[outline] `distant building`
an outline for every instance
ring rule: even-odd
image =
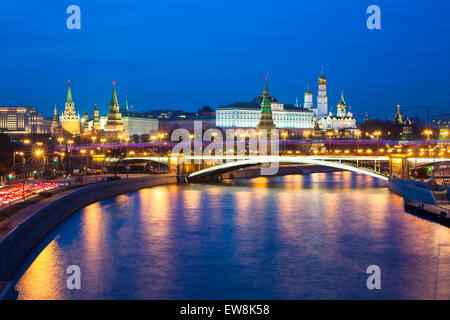
[[[110,105],[110,113],[106,116],[101,116],[96,104],[94,107],[93,120],[89,120],[88,128],[88,132],[97,132],[103,137],[112,141],[115,139],[123,139],[137,135],[138,136],[154,133],[158,131],[158,119],[154,118],[152,113],[146,112],[135,112],[129,111],[127,97],[125,101],[125,108],[118,111],[115,106],[118,105],[117,94],[113,88],[112,109]],[[110,121],[114,117],[115,121]],[[112,117],[111,114],[115,114]],[[106,131],[105,128],[109,128]]]
[[[121,110],[124,127],[125,131],[127,131],[129,137],[137,135],[140,136],[142,135],[156,133],[158,130],[158,119],[153,118],[153,117],[150,113],[140,112],[133,112],[129,110],[128,104],[127,97],[125,97],[125,106],[124,110]]]
[[[163,119],[158,119],[159,131],[167,132],[168,133],[180,128],[184,128],[193,133],[195,127],[195,123],[201,123],[202,130],[205,130],[216,127],[215,125],[216,121],[215,117],[207,116],[191,115],[187,115],[183,117],[175,117]]]
[[[51,135],[54,137],[62,137],[64,132],[62,127],[60,121],[57,108],[55,104],[53,119],[52,118],[51,129]]]
[[[322,67],[322,72],[320,77],[319,78],[318,96],[317,101],[317,108],[315,109],[315,113],[318,118],[326,117],[328,114],[328,109],[327,88],[327,79],[324,75]]]
[[[100,116],[99,111],[96,104],[95,105],[94,107],[93,118],[91,131],[92,130],[96,132],[100,131],[102,129],[100,121]]]
[[[345,103],[343,92],[342,92],[340,101],[337,107],[337,113],[335,116],[331,110],[327,117],[323,117],[319,120],[320,128],[323,130],[338,130],[355,129],[357,128],[356,123],[356,119],[354,119],[351,111],[346,112],[346,101]]]
[[[89,133],[90,129],[89,128],[89,116],[86,108],[85,111],[84,115],[82,119],[82,132],[85,133]]]
[[[436,115],[431,117],[431,122],[434,127],[440,128],[444,127],[449,128],[450,126],[450,114],[443,114],[439,115]]]
[[[236,102],[232,104],[220,107],[216,109],[216,126],[220,128],[256,128],[260,123],[260,119],[264,119],[270,116],[276,128],[287,129],[312,129],[312,122],[313,112],[310,110],[299,108],[292,105],[279,103],[277,99],[269,96],[265,98],[266,92],[266,86],[263,94],[257,97],[250,102]],[[271,104],[269,109],[267,104]]]
[[[413,140],[413,135],[412,128],[413,124],[407,115],[406,120],[401,122],[403,122],[402,127],[401,141],[409,141]]]
[[[448,126],[442,125],[440,129],[439,136],[439,140],[442,141],[449,141],[450,139],[450,130]]]
[[[23,107],[11,106],[13,107],[5,106],[0,106],[0,131],[10,134],[44,134],[49,133],[45,125],[43,116],[32,107],[27,106]]]
[[[304,108],[308,110],[312,110],[313,108],[313,99],[312,94],[309,88],[309,83],[308,86],[307,90],[304,94]]]

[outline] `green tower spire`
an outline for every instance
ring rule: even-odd
[[[118,101],[115,87],[115,81],[113,81],[113,85],[112,96],[110,106],[114,106],[118,105]]]
[[[265,78],[265,82],[263,94],[263,99],[261,105],[261,112],[264,113],[269,113],[271,114],[270,98],[269,97],[268,83],[267,76]]]
[[[129,111],[127,99],[127,95],[125,95],[125,110],[128,111]]]
[[[68,80],[68,87],[67,98],[67,102],[73,102],[72,97],[70,85],[70,80]]]

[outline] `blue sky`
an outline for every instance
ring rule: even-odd
[[[71,80],[75,108],[82,113],[86,107],[91,114],[95,102],[105,114],[110,100],[112,80],[116,80],[120,105],[124,103],[124,95],[128,94],[129,103],[140,111],[171,107],[194,111],[204,105],[215,107],[238,101],[248,101],[262,92],[265,73],[269,76],[269,92],[283,103],[294,103],[297,96],[302,102],[304,90],[309,81],[316,104],[318,76],[323,65],[328,79],[329,104],[336,106],[342,89],[358,120],[367,110],[372,117],[392,117],[398,103],[412,116],[422,111],[405,106],[437,106],[435,113],[450,112],[450,49],[448,16],[450,8],[450,1],[442,0],[425,1],[414,0],[278,1],[254,0],[203,1],[197,0],[104,1],[82,0],[63,1],[3,0],[0,7],[0,105],[34,105],[46,116],[51,115],[55,103],[62,110],[65,100],[67,80]],[[81,9],[81,30],[68,30],[66,26],[66,7],[76,3]],[[371,3],[381,7],[381,30],[368,30],[366,26],[366,9]]]

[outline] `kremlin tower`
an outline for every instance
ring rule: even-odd
[[[263,99],[261,103],[261,111],[259,123],[257,127],[257,129],[275,129],[276,127],[273,121],[272,114],[271,106],[270,102],[268,86],[267,76],[266,74],[264,90],[262,95]]]
[[[70,84],[70,80],[69,79],[68,86],[67,99],[65,105],[65,109],[63,114],[61,118],[61,122],[63,130],[68,133],[72,135],[80,135],[80,117],[76,112],[74,107],[74,103],[72,99]]]
[[[51,131],[51,135],[54,137],[60,137],[63,135],[63,131],[61,126],[59,117],[56,105],[55,106],[54,111],[54,115],[52,120]]]
[[[101,130],[101,126],[100,117],[99,111],[96,104],[95,103],[94,109],[93,126],[93,131],[95,131],[97,132]]]
[[[106,138],[113,141],[121,140],[127,135],[125,131],[121,113],[120,112],[116,91],[115,86],[115,81],[113,81],[113,85],[112,96],[110,104],[109,111],[107,118],[106,124],[104,128]]]

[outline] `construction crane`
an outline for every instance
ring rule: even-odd
[[[430,126],[430,111],[431,109],[435,109],[438,107],[434,106],[401,106],[401,108],[409,110],[410,109],[425,109],[426,111],[427,116],[426,117],[426,125],[429,126]]]

